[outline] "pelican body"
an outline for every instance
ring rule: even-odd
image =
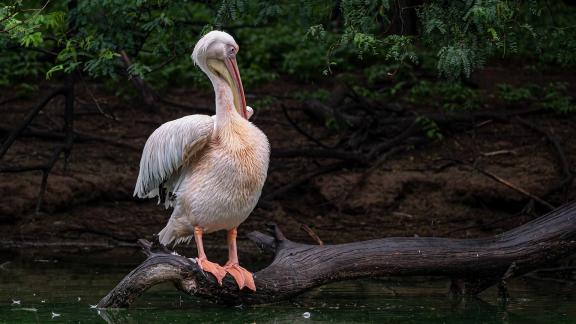
[[[251,273],[239,266],[236,244],[237,227],[250,215],[256,205],[266,178],[270,152],[268,140],[264,133],[248,121],[253,109],[247,107],[240,75],[235,58],[239,48],[233,38],[225,32],[213,31],[204,36],[195,46],[192,57],[195,63],[207,74],[214,88],[216,101],[216,112],[215,116],[199,115],[190,115],[164,124],[154,131],[145,144],[140,164],[140,169],[134,195],[143,198],[157,198],[167,206],[174,208],[168,223],[159,234],[160,242],[165,245],[187,242],[194,237],[198,250],[198,263],[202,269],[213,274],[220,284],[227,272],[232,275],[241,289],[245,286],[256,291]],[[229,259],[224,267],[208,261],[202,243],[202,234],[226,229],[228,233]]]

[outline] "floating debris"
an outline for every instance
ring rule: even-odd
[[[21,301],[19,300],[12,300],[12,305],[21,305]]]
[[[311,313],[309,312],[304,312],[302,315],[303,318],[308,319],[311,317]]]
[[[97,305],[89,305],[90,307],[90,309],[96,309],[97,307]]]
[[[35,259],[34,262],[43,263],[56,263],[59,261],[54,259],[53,260],[47,259],[46,259]]]
[[[81,301],[83,299],[81,297],[77,297],[77,301]]]
[[[42,299],[44,300],[41,300],[41,303],[46,303],[46,300]]]
[[[52,312],[51,315],[52,319],[57,318],[55,317],[59,317],[62,315],[54,312]]]

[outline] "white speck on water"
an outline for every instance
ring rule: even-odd
[[[52,312],[51,315],[52,319],[58,317],[59,317],[62,315],[54,312]]]
[[[479,257],[479,253],[476,253],[476,257]]]
[[[81,301],[83,299],[81,297],[77,297],[77,301]]]
[[[179,254],[175,251],[174,251],[170,254],[178,256]]]
[[[309,312],[304,312],[302,315],[303,318],[307,319],[311,317],[311,313]]]
[[[37,309],[35,308],[20,308],[19,310],[31,312],[37,312]]]
[[[46,303],[46,300],[41,300],[41,303]]]
[[[20,305],[21,303],[21,301],[19,300],[12,300],[12,304],[15,305]]]
[[[96,309],[97,307],[97,305],[90,305],[90,309]]]

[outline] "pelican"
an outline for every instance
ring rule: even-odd
[[[245,221],[256,205],[267,175],[270,151],[268,139],[261,130],[248,121],[253,111],[246,103],[242,82],[236,60],[239,47],[231,35],[220,31],[211,31],[199,40],[192,53],[193,62],[209,77],[214,89],[216,112],[215,116],[191,115],[165,123],[153,132],[146,142],[141,159],[139,173],[135,188],[134,195],[141,198],[157,198],[167,207],[174,207],[167,225],[159,233],[159,241],[165,245],[187,242],[194,238],[197,246],[198,256],[195,260],[203,270],[212,274],[221,285],[227,272],[235,279],[240,290],[245,287],[256,290],[252,274],[239,265],[236,241],[238,226]],[[222,230],[227,230],[228,260],[223,267],[208,260],[203,245],[203,234]]]

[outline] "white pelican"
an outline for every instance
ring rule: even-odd
[[[160,242],[165,245],[191,241],[194,236],[198,252],[197,262],[202,269],[213,274],[220,284],[226,273],[231,273],[240,288],[246,287],[256,290],[252,274],[239,265],[236,242],[237,228],[249,215],[257,204],[267,173],[270,151],[268,139],[263,132],[247,120],[251,115],[252,109],[247,107],[239,71],[235,60],[239,47],[229,34],[219,31],[212,31],[201,38],[194,48],[192,58],[211,81],[215,92],[216,112],[215,116],[191,115],[165,123],[153,132],[146,142],[140,163],[140,168],[134,195],[143,198],[159,197],[159,202],[164,202],[166,207],[174,207],[173,212],[166,226],[159,234]],[[228,262],[222,267],[208,260],[203,247],[202,234],[227,229],[229,256]]]

